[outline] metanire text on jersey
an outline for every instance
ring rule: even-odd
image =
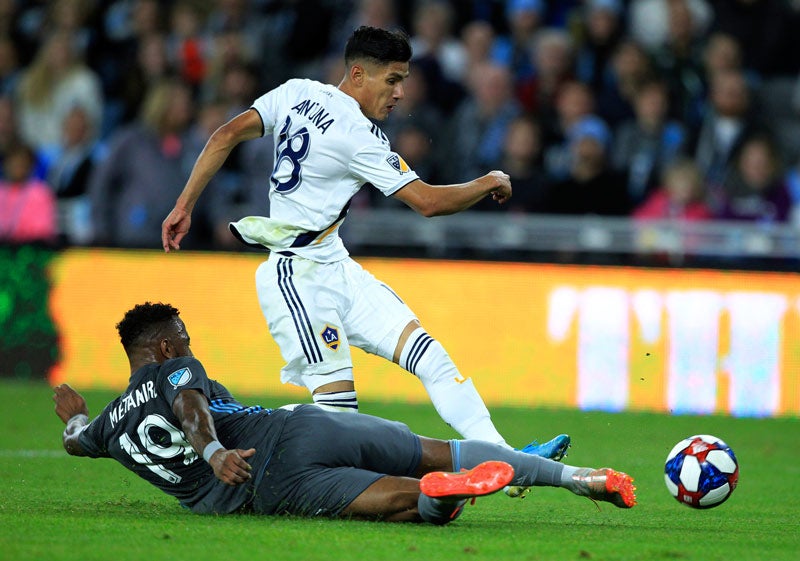
[[[150,400],[158,397],[154,387],[153,381],[147,381],[134,391],[121,397],[118,406],[110,410],[109,415],[113,427],[121,420],[130,409],[138,407]]]

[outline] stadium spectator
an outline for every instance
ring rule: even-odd
[[[581,81],[590,85],[596,94],[600,92],[607,77],[611,60],[619,42],[624,34],[623,5],[621,0],[586,0],[581,20],[581,39],[576,52],[576,78]]]
[[[544,169],[550,179],[559,180],[567,176],[571,160],[569,136],[569,131],[579,122],[593,113],[595,105],[595,100],[590,88],[586,84],[576,81],[569,81],[562,86],[557,95],[555,107],[548,111],[543,112],[541,119],[543,129],[542,134],[544,149]]]
[[[727,176],[723,186],[723,209],[720,218],[734,220],[747,220],[768,223],[786,222],[789,218],[792,205],[791,196],[784,179],[778,151],[772,139],[764,134],[757,134],[744,141],[734,160],[734,170]]]
[[[64,33],[72,37],[73,43],[77,56],[83,60],[89,62],[94,50],[97,46],[97,27],[93,25],[92,14],[94,7],[94,0],[57,0],[48,2],[40,30],[41,39],[57,33]]]
[[[242,83],[240,71],[244,71],[251,76],[253,81],[257,84],[261,81],[261,75],[258,64],[255,63],[255,55],[250,51],[242,33],[234,31],[215,34],[211,40],[212,45],[206,79],[202,89],[202,98],[206,101],[213,101],[219,98],[231,95],[230,86],[226,81],[231,73],[236,73],[238,77],[235,81],[241,87]],[[283,66],[279,72],[286,72]],[[276,66],[281,64],[276,62]]]
[[[700,220],[713,219],[713,214],[706,202],[707,190],[700,170],[692,160],[687,158],[682,158],[672,162],[663,169],[662,185],[648,196],[646,200],[633,211],[633,218],[645,220],[658,219]]]
[[[635,95],[642,83],[653,79],[656,74],[650,58],[645,50],[635,42],[623,38],[614,52],[604,81],[596,95],[596,113],[614,127],[636,115],[633,107]]]
[[[83,108],[91,119],[93,130],[99,130],[103,109],[103,96],[99,77],[83,63],[76,53],[73,36],[59,32],[50,36],[39,50],[33,63],[24,72],[18,85],[16,107],[19,112],[20,132],[24,141],[36,150],[50,148],[58,144],[61,138],[61,126],[68,112],[77,105]]]
[[[91,119],[81,107],[76,106],[66,116],[63,124],[62,139],[57,149],[50,156],[47,170],[47,181],[57,196],[59,232],[62,242],[71,245],[87,245],[93,240],[93,230],[88,190],[89,180],[98,154],[102,152],[102,146],[96,142],[96,134],[93,129]]]
[[[0,184],[0,242],[17,244],[35,242],[51,243],[55,241],[57,230],[56,203],[51,188],[45,183],[34,177],[35,157],[33,150],[24,144],[17,144],[7,152],[3,165],[4,174]]]
[[[465,60],[463,76],[468,76],[476,65],[491,62],[492,45],[495,43],[496,36],[495,32],[491,25],[487,21],[479,20],[474,20],[467,23],[463,28],[461,32],[461,40],[464,46]]]
[[[414,60],[425,58],[431,58],[435,60],[441,70],[444,79],[453,82],[462,82],[466,77],[466,56],[464,43],[458,40],[453,34],[454,15],[452,6],[445,0],[434,0],[420,3],[415,11],[413,22],[413,33],[410,40]]]
[[[445,181],[458,183],[466,181],[475,176],[499,159],[503,141],[510,121],[521,113],[521,109],[513,94],[513,87],[511,74],[506,67],[491,63],[475,67],[469,79],[469,95],[459,106],[450,119],[443,141],[447,148],[447,159],[444,163]]]
[[[165,74],[161,69],[168,67],[165,40],[168,30],[165,5],[155,0],[113,0],[98,4],[95,18],[98,22],[97,46],[89,52],[89,61],[101,79],[105,100],[101,135],[106,138],[136,118],[140,104],[149,85]],[[159,38],[157,44],[151,44],[151,38]]]
[[[21,142],[16,119],[16,114],[12,97],[8,96],[0,96],[0,169],[7,155],[7,154]]]
[[[141,111],[142,104],[149,90],[160,82],[174,75],[175,69],[170,62],[165,35],[154,33],[143,37],[137,42],[135,60],[130,63],[129,70],[121,80],[119,94],[110,101],[107,116],[112,121],[114,130],[135,120]]]
[[[257,57],[256,62],[266,58],[280,58],[285,63],[284,73],[274,77],[279,81],[299,75],[310,76],[317,79],[322,75],[325,56],[331,52],[331,43],[337,23],[335,5],[327,0],[306,0],[302,2],[275,2],[273,7],[267,8],[268,12],[264,20],[265,25],[269,26],[271,37],[264,37],[264,47],[269,49],[276,38],[280,38],[279,51],[280,57]],[[275,66],[271,63],[265,66],[265,77],[270,80],[269,69]],[[272,27],[272,23],[277,23],[279,28]],[[256,11],[251,7],[251,14]]]
[[[620,125],[615,132],[611,160],[614,169],[625,174],[628,182],[628,193],[632,204],[637,205],[641,203],[660,179],[664,167],[684,152],[688,140],[685,128],[679,122],[668,119],[668,94],[666,86],[662,81],[654,80],[642,84],[635,93],[634,103],[636,118]]]
[[[736,39],[741,45],[745,45],[742,55],[744,69],[748,72],[754,73],[761,79],[781,75],[792,75],[800,71],[800,48],[797,43],[797,30],[800,26],[800,12],[789,7],[790,2],[767,0],[709,0],[713,8],[714,14],[713,30],[728,34]]]
[[[670,40],[670,10],[680,4],[679,9],[689,11],[693,35],[702,36],[711,24],[714,18],[714,13],[707,0],[637,0],[628,2],[628,28],[631,38],[639,44],[643,45],[647,50],[653,50],[661,48]]]
[[[343,24],[338,29],[332,42],[332,47],[339,52],[345,45],[353,29],[364,26],[393,30],[401,29],[401,17],[397,3],[393,0],[355,0],[353,9],[347,15]]]
[[[624,177],[610,169],[607,153],[611,140],[611,133],[603,121],[595,116],[590,116],[581,120],[571,128],[568,139],[571,159],[568,177],[552,184],[545,203],[547,211],[553,214],[622,216],[627,215],[631,209]]]
[[[702,54],[702,62],[704,69],[704,79],[707,84],[710,77],[721,72],[739,71],[743,71],[742,60],[742,47],[735,37],[721,32],[714,32],[706,39]]]
[[[246,244],[270,249],[270,256],[256,271],[256,286],[262,311],[287,363],[280,374],[283,382],[307,387],[314,402],[337,411],[358,412],[350,345],[395,362],[419,378],[443,419],[462,435],[500,443],[505,442],[492,423],[489,412],[471,381],[463,378],[441,344],[424,330],[410,308],[387,287],[350,259],[338,232],[353,198],[367,182],[387,196],[394,196],[425,217],[462,212],[487,195],[504,204],[512,193],[508,176],[497,170],[466,183],[442,186],[426,184],[390,146],[387,138],[370,119],[385,120],[403,96],[403,81],[408,73],[411,52],[405,33],[362,27],[355,30],[345,49],[346,73],[338,87],[309,80],[292,80],[258,98],[251,107],[211,135],[174,207],[162,224],[162,241],[165,252],[177,250],[190,228],[194,206],[209,182],[235,147],[243,142],[271,134],[276,144],[276,160],[271,179],[269,216],[248,216],[231,225],[232,231]],[[530,449],[549,456],[563,455],[570,438],[563,434],[549,442]]]
[[[759,127],[751,112],[750,91],[742,72],[738,71],[720,72],[710,78],[709,105],[693,145],[692,152],[704,175],[706,182],[712,185],[722,185],[729,172],[732,156],[746,139]]]
[[[96,166],[91,176],[89,189],[94,231],[94,243],[122,247],[157,247],[159,225],[163,215],[169,212],[171,196],[178,192],[189,171],[191,154],[187,152],[186,136],[193,117],[193,105],[189,88],[179,80],[168,80],[152,87],[143,104],[140,119],[118,131],[109,140],[108,154]],[[209,239],[200,237],[195,241],[207,247]]]
[[[21,73],[18,54],[17,47],[10,37],[0,35],[0,96],[10,96],[14,95],[17,89]]]
[[[223,0],[215,2],[206,21],[206,29],[208,33],[213,34],[233,30],[243,31],[248,41],[252,41],[252,46],[260,44],[261,38],[258,37],[258,30],[264,25],[263,18],[253,0]],[[251,52],[260,52],[255,49]]]
[[[239,52],[250,54],[254,58],[238,62],[260,62],[261,76],[267,79],[279,80],[287,73],[287,63],[282,51],[287,32],[283,18],[268,18],[256,8],[252,0],[225,0],[215,2],[206,19],[205,33],[213,37],[226,37],[229,42],[237,44],[236,48]],[[281,56],[261,56],[262,53],[280,53]],[[216,44],[214,49],[218,50],[220,45]],[[285,3],[277,3],[278,8]]]
[[[13,1],[4,1],[0,3],[0,36],[8,39],[15,45],[20,65],[24,67],[30,64],[31,59],[35,52],[38,46],[38,37],[22,23],[26,9],[33,8],[37,10],[41,10],[43,6],[30,6],[31,3],[24,3]]]
[[[697,127],[702,116],[703,103],[705,96],[703,60],[703,41],[693,20],[693,15],[687,0],[673,0],[668,3],[668,34],[666,42],[652,51],[656,72],[667,81],[670,93],[670,103],[675,114],[691,128]]]
[[[65,383],[54,388],[55,413],[66,425],[62,435],[64,448],[70,455],[112,458],[197,514],[243,513],[416,522],[447,524],[458,517],[469,498],[496,492],[508,483],[525,486],[563,487],[575,494],[629,509],[637,503],[631,476],[611,469],[578,468],[481,441],[434,440],[413,434],[406,425],[367,415],[340,415],[309,404],[271,409],[240,404],[221,383],[209,378],[201,362],[192,355],[187,329],[172,305],[147,303],[131,308],[116,326],[130,365],[130,383],[127,390],[90,422],[86,400]]]
[[[423,74],[426,82],[428,99],[445,115],[450,115],[465,97],[463,83],[469,79],[466,73],[466,55],[463,44],[454,38],[451,32],[453,11],[444,2],[422,3],[417,10],[414,20],[416,39],[412,38],[412,60],[416,73]]]
[[[561,87],[569,81],[574,79],[574,45],[572,39],[566,31],[554,28],[545,28],[538,32],[530,50],[532,63],[534,67],[534,75],[516,80],[515,85],[515,90],[517,97],[525,110],[529,112],[538,114],[552,111]]]
[[[492,57],[495,62],[510,69],[514,83],[521,82],[534,76],[534,70],[531,58],[531,50],[532,44],[537,34],[544,23],[545,7],[543,0],[509,0],[506,4],[506,18],[509,34],[497,36],[492,52]]]
[[[495,166],[506,171],[512,179],[514,187],[514,196],[507,204],[500,206],[493,203],[490,198],[483,199],[474,206],[474,210],[505,211],[521,213],[526,212],[536,213],[545,211],[545,202],[548,191],[548,182],[541,165],[542,152],[540,123],[528,115],[521,115],[510,122],[504,141],[502,156]]]
[[[182,81],[197,91],[205,79],[208,68],[208,61],[211,47],[203,32],[204,18],[196,2],[188,0],[179,0],[172,7],[170,13],[170,30],[167,40],[168,50],[172,64]]]

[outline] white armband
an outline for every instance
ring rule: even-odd
[[[215,452],[220,449],[224,449],[224,447],[218,440],[214,440],[207,444],[203,451],[203,458],[206,462],[210,462],[210,459]]]

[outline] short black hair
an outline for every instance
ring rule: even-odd
[[[175,318],[180,314],[179,310],[169,304],[145,302],[144,304],[138,304],[126,312],[123,318],[116,326],[123,346],[127,351],[145,335],[152,337],[158,329]]]
[[[350,66],[356,59],[366,59],[381,64],[387,64],[395,62],[408,62],[412,56],[412,51],[407,34],[401,30],[392,31],[369,26],[361,26],[356,29],[348,40],[345,49],[344,56],[346,65]]]

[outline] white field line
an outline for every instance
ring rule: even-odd
[[[14,450],[0,449],[0,458],[48,458],[69,457],[65,450]]]

